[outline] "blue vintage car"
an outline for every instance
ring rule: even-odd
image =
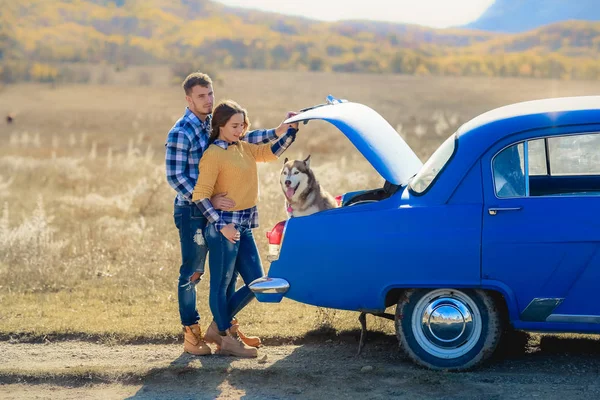
[[[503,335],[511,329],[546,332],[600,333],[600,302],[596,296],[600,286],[600,96],[540,100],[514,104],[489,111],[462,125],[423,163],[381,115],[364,105],[330,98],[328,103],[307,110],[287,121],[327,120],[343,132],[386,181],[383,188],[344,195],[341,207],[281,222],[268,234],[272,256],[269,274],[250,285],[260,301],[280,301],[282,297],[317,306],[384,315],[387,308],[395,305],[395,327],[402,348],[416,363],[434,369],[460,370],[475,366],[493,353]]]

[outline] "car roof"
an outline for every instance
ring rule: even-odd
[[[488,149],[500,141],[523,132],[533,132],[547,128],[592,124],[597,125],[589,131],[600,131],[600,96],[581,96],[577,97],[554,98],[517,103],[498,108],[482,114],[461,126],[456,132],[457,142],[457,157],[453,157],[449,162],[445,171],[440,174],[440,178],[449,183],[444,185],[437,183],[432,186],[431,192],[444,201],[450,197],[457,185],[472,166]]]
[[[572,97],[553,98],[516,103],[491,110],[478,116],[461,126],[457,132],[458,140],[467,142],[473,140],[478,141],[485,140],[489,145],[506,136],[522,131],[574,124],[583,124],[600,123],[600,96],[579,96]]]

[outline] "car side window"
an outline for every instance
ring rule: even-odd
[[[526,195],[526,190],[524,168],[524,147],[523,142],[506,148],[497,154],[492,161],[493,165],[494,184],[497,197],[501,198],[522,197]]]
[[[528,170],[530,175],[547,175],[547,164],[546,159],[545,144],[544,139],[537,139],[528,141],[528,156],[529,166]]]
[[[553,175],[600,175],[600,134],[596,133],[590,134],[548,138],[549,146],[550,163]]]
[[[497,198],[537,197],[542,196],[600,196],[600,133],[579,134],[538,138],[513,144],[497,153],[492,160],[492,167],[495,191]]]

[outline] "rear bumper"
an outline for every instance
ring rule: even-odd
[[[255,295],[258,301],[263,302],[268,302],[272,303],[276,302],[280,302],[285,294],[289,289],[290,285],[285,279],[268,277],[263,277],[257,279],[250,283],[249,288]]]

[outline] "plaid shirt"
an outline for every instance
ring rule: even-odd
[[[220,232],[223,227],[230,223],[235,224],[238,229],[241,227],[251,229],[257,228],[259,226],[257,205],[250,208],[241,210],[231,211],[216,210],[208,198],[206,198],[196,202],[204,216],[208,219],[209,223],[214,223],[216,230]],[[289,128],[285,134],[272,144],[271,151],[278,157],[292,144],[295,139],[297,129]],[[219,139],[212,143],[226,150],[231,145],[236,145],[235,143],[231,144]]]
[[[211,120],[211,114],[203,122],[187,108],[184,114],[169,131],[165,145],[166,149],[165,161],[166,165],[166,177],[169,184],[177,193],[174,203],[178,205],[192,205],[192,195],[198,176],[198,171],[200,159],[209,144]],[[247,133],[242,139],[250,143],[269,143],[277,138],[274,128],[269,130],[256,130]]]

